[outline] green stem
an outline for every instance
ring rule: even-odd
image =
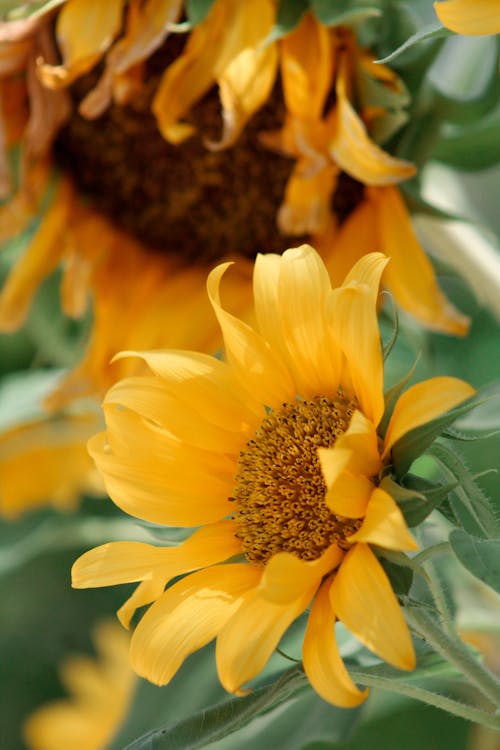
[[[500,729],[500,717],[431,691],[418,686],[400,682],[391,678],[368,675],[360,670],[349,668],[349,672],[355,682],[367,686],[398,693],[436,707],[467,720],[496,730]]]
[[[500,707],[500,682],[496,676],[481,664],[466,645],[458,638],[453,638],[442,631],[429,614],[422,609],[412,608],[406,608],[405,613],[409,622],[431,647],[450,663],[454,665],[480,692],[492,702],[494,708]]]
[[[448,552],[451,548],[449,542],[442,542],[425,549],[421,552],[415,555],[412,559],[416,564],[421,565],[426,562],[426,561],[446,552]]]
[[[448,604],[441,582],[432,564],[428,561],[426,569],[427,574],[426,581],[439,613],[442,624],[450,637],[455,636],[455,631],[452,623],[453,615]]]

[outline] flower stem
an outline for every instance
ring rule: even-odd
[[[500,729],[500,717],[495,715],[418,686],[396,681],[392,678],[372,675],[367,674],[361,670],[349,668],[349,672],[355,682],[367,686],[398,693],[423,702],[465,719],[496,730]]]
[[[464,643],[458,637],[454,638],[446,634],[426,611],[412,607],[405,610],[409,622],[431,647],[450,663],[454,665],[478,690],[492,702],[494,708],[500,707],[500,682],[493,673],[483,666]]]

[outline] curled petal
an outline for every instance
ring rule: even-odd
[[[56,27],[56,36],[63,60],[61,65],[40,64],[39,74],[43,83],[49,87],[56,88],[69,85],[78,77],[89,71],[108,49],[120,29],[121,23],[123,0],[107,0],[103,4],[102,0],[72,0],[64,5],[58,17]]]
[[[371,543],[391,550],[418,550],[418,545],[409,531],[401,511],[392,497],[386,492],[379,488],[375,488],[369,500],[364,520],[358,531],[347,538],[351,542],[362,542]]]
[[[368,695],[368,688],[362,691],[357,688],[348,674],[338,649],[335,634],[335,617],[329,601],[329,590],[332,578],[328,578],[322,585],[314,600],[309,617],[303,645],[303,659],[304,669],[311,684],[317,693],[325,700],[337,706],[348,708],[356,706],[363,702]]]
[[[227,691],[241,695],[247,693],[241,686],[258,674],[266,664],[284,633],[295,619],[307,608],[317,586],[317,583],[298,598],[286,604],[280,604],[264,599],[259,591],[249,592],[241,606],[222,629],[217,638],[216,649],[216,662],[220,681]]]
[[[285,365],[263,338],[248,325],[225,310],[220,303],[219,288],[221,279],[230,264],[226,263],[218,266],[210,273],[207,282],[208,295],[222,330],[228,362],[236,369],[241,381],[260,403],[269,406],[277,406],[286,401],[293,400],[296,394],[292,378]]]
[[[384,273],[384,283],[393,293],[398,304],[428,327],[457,335],[464,335],[468,329],[469,320],[449,302],[439,288],[432,265],[420,245],[413,229],[406,207],[398,189],[393,187],[369,188],[368,196],[376,211],[379,249],[392,259]]]
[[[345,554],[339,548],[333,545],[322,554],[320,558],[313,561],[305,561],[290,553],[284,552],[274,555],[266,565],[259,588],[260,595],[267,600],[280,604],[289,604],[311,587],[318,584],[324,575],[338,566]]]
[[[454,377],[442,376],[427,380],[410,387],[399,399],[396,405],[385,436],[383,458],[387,457],[393,445],[406,433],[440,416],[475,394],[475,389],[466,382]]]
[[[361,642],[384,660],[401,669],[411,670],[415,667],[416,659],[409,631],[396,597],[385,572],[368,545],[357,543],[346,556],[335,577],[330,590],[330,600],[332,608],[336,615]]]
[[[393,157],[378,147],[370,138],[362,121],[352,106],[346,94],[346,64],[345,60],[341,62],[337,82],[337,103],[330,117],[331,134],[329,140],[329,151],[333,159],[342,169],[353,177],[366,185],[389,185],[407,179],[416,173],[416,167],[409,162]]]
[[[384,411],[383,388],[383,364],[376,308],[381,275],[389,259],[378,253],[372,253],[365,256],[358,261],[346,278],[342,286],[332,291],[330,303],[330,321],[340,348],[344,353],[354,393],[349,395],[356,397],[360,405],[360,409],[373,424],[377,425]]]

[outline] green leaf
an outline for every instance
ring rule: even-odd
[[[391,583],[391,585],[396,595],[407,595],[410,590],[413,580],[413,572],[410,567],[398,564],[383,557],[379,560]]]
[[[410,486],[405,487],[400,485],[389,476],[384,477],[380,486],[394,498],[402,512],[408,526],[414,527],[420,524],[434,510],[439,507],[442,502],[457,485],[457,481],[444,485],[437,485],[414,475],[407,475],[404,483]]]
[[[458,480],[457,485],[450,494],[450,505],[455,516],[466,530],[473,534],[489,538],[494,538],[500,535],[500,523],[491,507],[488,499],[475,482],[474,478],[468,470],[463,459],[457,451],[441,442],[434,444],[428,451],[437,461],[443,474],[450,479]]]
[[[382,12],[376,3],[372,2],[359,2],[359,0],[351,0],[350,4],[342,0],[311,0],[311,9],[321,23],[328,26],[332,26],[342,24],[356,23],[363,20],[381,16]]]
[[[275,23],[264,43],[269,44],[277,40],[282,38],[293,31],[299,24],[303,16],[309,7],[309,0],[281,0],[278,9]]]
[[[199,25],[207,16],[215,0],[186,0],[186,14],[192,27]]]
[[[401,45],[395,50],[385,57],[377,61],[377,62],[385,64],[391,62],[391,63],[403,53],[415,46],[425,42],[432,41],[450,36],[453,32],[445,28],[438,22],[425,26],[410,37]]]
[[[295,666],[285,672],[272,684],[257,689],[244,698],[232,698],[210,708],[204,709],[196,714],[173,725],[151,731],[127,746],[126,750],[195,750],[223,738],[244,727],[253,719],[288,701],[307,685],[307,679],[301,668]]]
[[[484,169],[497,164],[500,160],[500,139],[498,135],[500,128],[500,107],[493,114],[462,128],[456,128],[447,135],[445,130],[443,135],[433,153],[434,158],[453,167],[467,171],[474,171]]]
[[[397,476],[401,477],[407,472],[414,460],[425,452],[438,436],[456,420],[474,409],[479,405],[491,402],[495,397],[487,394],[483,395],[481,389],[472,397],[457,407],[410,431],[401,437],[392,448],[392,457]]]
[[[446,429],[444,436],[453,438],[459,440],[470,441],[489,438],[497,434],[500,429],[500,383],[494,383],[481,389],[481,395],[491,397],[484,403],[479,405],[472,411],[467,414],[463,417],[456,420],[454,424]]]
[[[408,385],[414,374],[420,357],[419,355],[406,375],[397,383],[384,393],[385,405],[384,413],[378,429],[379,434],[383,439],[387,430],[388,425],[396,404],[399,398]],[[393,349],[393,343],[390,348]],[[385,346],[384,348],[384,355],[385,353]]]
[[[257,718],[244,728],[220,741],[216,745],[217,750],[262,750],[262,748],[271,748],[275,750],[304,750],[312,741],[321,742],[336,743],[346,738],[360,719],[364,706],[348,710],[335,707],[321,699],[311,688],[307,687],[297,697]]]
[[[449,539],[453,552],[462,565],[474,576],[500,594],[500,539],[479,539],[458,529],[451,532]]]

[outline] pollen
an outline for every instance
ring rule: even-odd
[[[339,392],[334,400],[323,397],[283,404],[281,408],[271,411],[240,454],[233,498],[236,505],[234,517],[239,526],[237,534],[242,543],[243,552],[250,562],[264,564],[277,552],[290,552],[304,560],[316,560],[333,542],[346,549],[349,545],[345,538],[359,529],[360,521],[334,515],[325,503],[326,486],[322,473],[318,456],[318,447],[329,448],[348,428],[356,403],[345,400]]]

